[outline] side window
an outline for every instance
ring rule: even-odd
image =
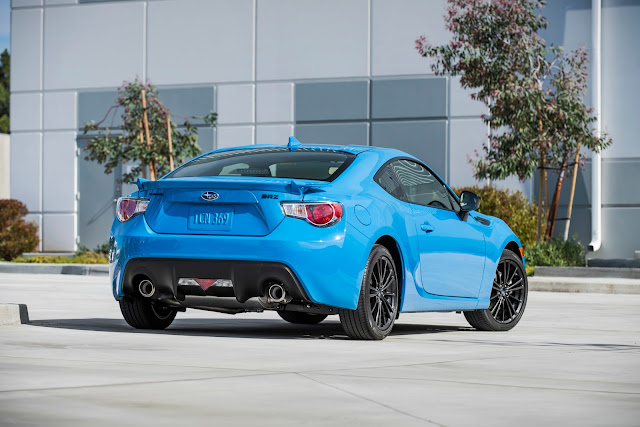
[[[406,201],[405,195],[400,185],[394,175],[389,165],[387,165],[378,172],[375,176],[375,181],[386,191],[394,197],[401,200]]]
[[[389,164],[400,182],[409,201],[411,203],[443,209],[453,210],[452,204],[446,189],[442,183],[427,169],[418,163],[408,160],[398,160]]]

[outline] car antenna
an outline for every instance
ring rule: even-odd
[[[291,136],[290,135],[289,140],[287,147],[289,148],[289,151],[295,151],[301,144],[295,137]]]

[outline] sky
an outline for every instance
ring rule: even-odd
[[[10,50],[10,0],[0,0],[0,52],[4,51],[4,49]]]

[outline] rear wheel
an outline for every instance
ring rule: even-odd
[[[511,329],[520,321],[526,305],[528,293],[528,283],[525,271],[521,259],[509,250],[504,250],[497,267],[492,286],[490,297],[490,305],[488,309],[464,312],[465,317],[471,326],[481,331],[507,331]]]
[[[399,305],[399,288],[395,266],[391,254],[384,246],[375,245],[370,255],[366,265],[357,308],[353,310],[340,309],[339,314],[342,325],[347,335],[352,338],[366,340],[381,340],[390,334],[396,319]]]
[[[129,297],[125,297],[119,301],[121,312],[126,322],[131,326],[138,329],[164,329],[172,323],[176,315],[176,310],[158,303],[154,303],[149,299],[145,299]]]
[[[317,324],[323,321],[327,316],[327,315],[316,314],[300,312],[284,311],[278,311],[278,315],[287,322],[295,324],[306,324],[308,325]]]

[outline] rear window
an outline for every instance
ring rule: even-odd
[[[170,174],[168,178],[216,176],[267,177],[331,181],[341,174],[355,158],[353,154],[335,151],[306,149],[300,148],[292,152],[287,148],[270,148],[268,149],[247,149],[208,154],[192,161]]]

